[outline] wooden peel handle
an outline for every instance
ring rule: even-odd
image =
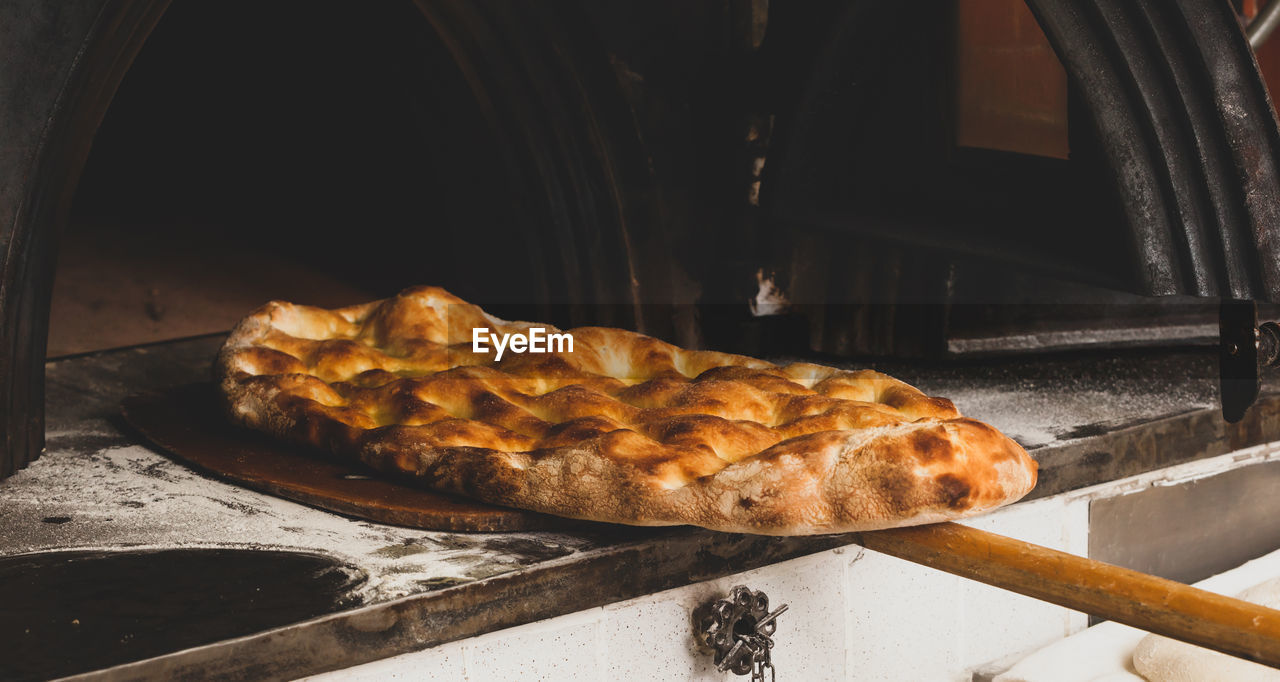
[[[866,548],[1056,604],[1274,667],[1280,668],[1280,611],[1209,592],[1169,580],[952,523],[857,533],[857,542]]]

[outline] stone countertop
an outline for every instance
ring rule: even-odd
[[[205,477],[142,445],[119,418],[119,401],[130,394],[205,380],[221,335],[58,359],[47,364],[47,452],[28,468],[0,483],[0,557],[68,549],[241,548],[313,552],[336,558],[366,575],[353,601],[330,615],[113,668],[96,675],[110,679],[231,675],[276,676],[321,672],[741,571],[851,542],[847,537],[779,538],[725,534],[689,528],[651,529],[620,527],[567,532],[471,533],[430,532],[346,518]],[[1042,465],[1035,498],[1280,439],[1280,395],[1272,384],[1242,423],[1227,426],[1217,413],[1216,358],[1211,352],[1186,350],[1069,355],[930,365],[883,364],[876,366],[932,394],[950,397],[965,414],[991,423],[1021,442]]]

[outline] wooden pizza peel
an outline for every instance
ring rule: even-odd
[[[225,418],[212,384],[200,383],[127,398],[122,403],[124,418],[132,427],[172,457],[195,468],[249,488],[341,514],[380,522],[432,530],[489,532],[580,528],[588,523],[472,501],[415,487],[382,477],[371,469],[314,454],[232,425]]]
[[[856,533],[855,542],[873,550],[1072,609],[1280,669],[1280,611],[1202,590],[1188,585],[948,522],[922,526]]]
[[[1280,668],[1280,611],[1211,593],[1183,584],[949,522],[920,526],[849,534],[852,541],[873,550],[1055,604]],[[210,384],[194,384],[124,400],[124,418],[141,434],[180,461],[241,485],[330,511],[375,521],[433,530],[466,531],[564,530],[593,524],[465,500],[381,478],[368,469],[306,453],[227,423]]]

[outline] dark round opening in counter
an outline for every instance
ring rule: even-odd
[[[361,571],[320,555],[274,551],[216,549],[186,549],[126,552],[56,552],[0,558],[0,680],[47,679],[91,671],[293,623],[360,603],[354,592],[367,578]]]

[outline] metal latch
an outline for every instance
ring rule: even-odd
[[[705,604],[694,613],[698,627],[697,637],[702,644],[713,651],[717,670],[742,675],[751,674],[753,682],[764,682],[767,673],[770,680],[776,679],[776,672],[771,662],[771,651],[774,645],[772,636],[776,630],[778,616],[789,608],[785,604],[770,612],[767,594],[740,585],[732,588],[728,597]]]
[[[1259,323],[1256,304],[1251,301],[1224,301],[1220,304],[1220,392],[1223,416],[1226,421],[1234,423],[1242,420],[1246,411],[1257,399],[1260,392],[1263,369],[1280,366],[1280,325],[1273,321]]]

